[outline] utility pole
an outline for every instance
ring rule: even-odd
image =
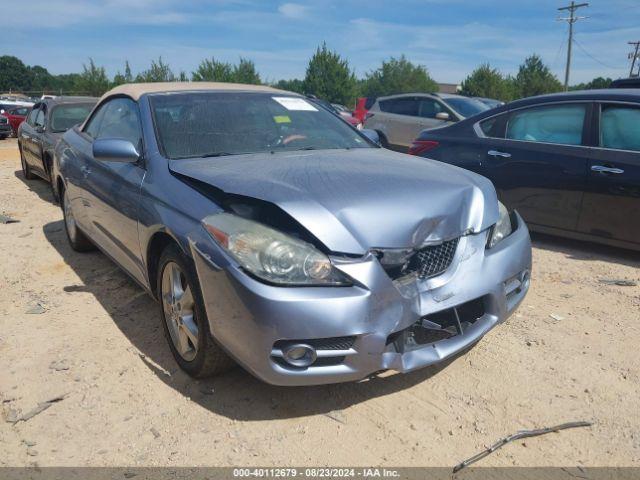
[[[570,17],[560,18],[557,20],[567,21],[569,24],[569,36],[565,74],[564,88],[566,92],[568,89],[570,70],[573,38],[573,24],[577,22],[578,20],[588,18],[586,17],[579,17],[575,16],[575,13],[579,8],[588,6],[590,3],[583,3],[577,4],[572,0],[569,6],[558,8],[559,11],[570,11]]]
[[[636,77],[640,76],[640,64],[638,71],[634,75],[634,68],[636,64],[636,60],[640,57],[639,48],[640,50],[640,40],[635,42],[628,42],[628,44],[635,47],[635,51],[633,53],[629,53],[628,57],[632,60],[630,70],[629,77]]]

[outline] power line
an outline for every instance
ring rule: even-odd
[[[564,85],[565,91],[568,90],[570,71],[573,37],[573,24],[577,22],[578,20],[588,18],[586,17],[579,17],[575,16],[575,13],[579,8],[588,6],[588,3],[583,3],[577,4],[572,0],[570,5],[558,8],[559,11],[570,11],[570,17],[558,18],[557,20],[567,21],[569,25],[569,34],[567,54],[567,59],[565,73],[565,80]]]
[[[588,52],[582,44],[575,38],[573,40],[576,45],[581,49],[583,53],[596,62],[605,67],[609,69],[616,70],[618,70],[618,67],[615,67],[607,64],[601,61]]]
[[[566,41],[566,37],[565,39],[564,37],[561,43],[555,56],[554,60],[552,64],[552,69],[554,69],[555,70],[560,54],[563,48]]]

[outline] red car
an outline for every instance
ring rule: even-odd
[[[31,107],[25,106],[18,106],[13,108],[6,110],[2,115],[8,118],[9,123],[12,129],[13,135],[15,136],[21,123],[25,120],[28,113]]]

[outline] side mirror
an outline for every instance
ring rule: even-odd
[[[445,121],[449,121],[451,118],[448,112],[438,112],[435,117],[436,119]]]
[[[41,125],[37,125],[36,127],[35,125],[35,131],[38,133],[44,133],[45,131],[45,127]]]
[[[121,139],[98,139],[93,142],[93,156],[96,160],[123,163],[134,163],[138,161],[140,157],[140,155],[136,148],[130,141]]]
[[[363,129],[362,128],[361,133],[374,143],[379,146],[381,146],[381,144],[379,136],[377,131],[376,130],[368,129]]]

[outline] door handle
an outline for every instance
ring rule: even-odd
[[[496,157],[510,158],[511,156],[511,154],[506,152],[503,152],[495,150],[489,150],[487,153],[488,155]]]
[[[591,170],[597,172],[602,173],[619,174],[623,174],[624,170],[617,168],[609,167],[601,165],[593,165],[592,167],[591,165]]]
[[[91,169],[89,167],[83,166],[81,167],[81,171],[85,177],[89,175],[91,173]]]

